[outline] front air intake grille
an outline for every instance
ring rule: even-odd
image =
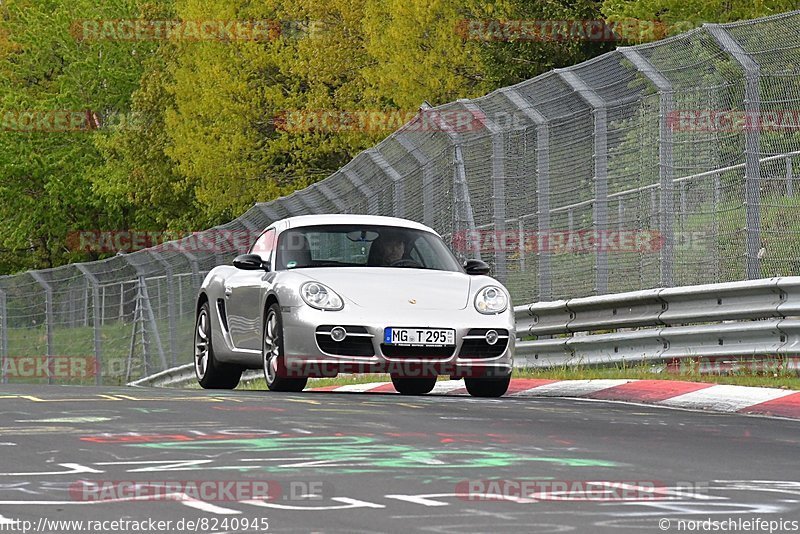
[[[450,346],[442,347],[429,347],[401,346],[381,344],[381,350],[385,357],[390,358],[427,359],[446,359],[452,356],[454,352],[454,347]]]
[[[460,358],[470,358],[474,359],[487,358],[491,358],[499,356],[506,350],[509,341],[508,334],[508,330],[502,329],[494,329],[500,337],[494,345],[488,344],[485,339],[486,332],[491,329],[471,329],[465,337],[459,355]]]
[[[345,356],[360,356],[365,357],[374,356],[374,348],[372,342],[372,338],[365,327],[359,326],[331,325],[324,325],[317,328],[316,333],[316,341],[321,351],[329,354]],[[339,342],[333,340],[329,334],[334,326],[342,326],[346,331],[348,335],[345,339]]]

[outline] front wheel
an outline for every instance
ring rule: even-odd
[[[409,378],[396,376],[392,375],[391,379],[394,387],[398,393],[406,395],[419,395],[426,394],[433,390],[438,377]]]
[[[195,356],[194,360],[196,376],[199,383],[204,389],[234,389],[239,383],[242,372],[241,368],[233,365],[220,363],[215,359],[212,343],[210,308],[208,302],[204,302],[201,306],[197,316],[195,332]]]
[[[262,349],[262,358],[264,374],[268,389],[272,391],[291,392],[301,392],[306,386],[308,377],[290,378],[286,376],[288,374],[286,369],[281,315],[280,308],[277,303],[273,303],[268,309],[264,325]]]
[[[499,378],[473,378],[465,377],[465,385],[468,392],[471,396],[480,397],[485,397],[494,398],[503,396],[507,391],[510,384],[511,374],[507,376]]]

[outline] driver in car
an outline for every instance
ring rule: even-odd
[[[405,243],[401,238],[391,235],[387,235],[376,241],[372,246],[377,247],[376,254],[371,256],[375,258],[373,265],[378,266],[389,266],[403,259],[405,252]]]

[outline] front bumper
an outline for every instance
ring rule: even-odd
[[[284,351],[287,370],[291,375],[316,377],[333,376],[339,373],[385,373],[401,376],[419,376],[448,375],[452,377],[506,377],[513,368],[514,341],[515,335],[513,313],[510,309],[498,315],[484,315],[471,308],[453,311],[431,310],[395,310],[380,316],[366,310],[354,309],[332,312],[316,310],[307,306],[283,308]],[[383,335],[385,327],[430,328],[451,328],[455,330],[455,347],[449,349],[436,349],[392,350],[383,345]],[[322,349],[317,330],[322,327],[343,326],[349,331],[360,334],[360,340],[369,339],[372,347],[371,355],[363,355],[368,351],[357,350],[352,354],[333,354]],[[507,333],[507,339],[498,340],[506,343],[505,349],[498,355],[475,357],[476,352],[465,346],[465,337],[473,330],[472,348],[475,343],[475,332],[478,328],[480,333],[490,330]]]

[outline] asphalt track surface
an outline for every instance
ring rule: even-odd
[[[558,398],[478,399],[459,397],[403,397],[393,394],[222,392],[128,388],[7,385],[0,392],[0,532],[91,532],[139,532],[180,531],[211,532],[278,532],[488,532],[614,532],[679,531],[678,521],[783,521],[786,528],[772,532],[795,532],[790,522],[800,520],[800,421],[731,414],[712,414],[639,405]],[[230,493],[220,490],[214,501],[197,500],[189,489],[197,481],[214,481],[210,487],[223,488],[226,481],[243,483]],[[134,480],[150,490],[168,482],[189,492],[164,498],[126,493]],[[478,485],[486,480],[504,480],[504,499],[477,500],[484,490],[496,495],[499,486]],[[245,495],[260,483],[269,485],[271,498],[250,500]],[[146,522],[143,531],[108,521]],[[514,491],[523,484],[540,490],[525,497]],[[82,526],[55,524],[54,520],[84,520]],[[161,531],[155,521],[173,522]],[[87,521],[107,521],[95,529]]]

